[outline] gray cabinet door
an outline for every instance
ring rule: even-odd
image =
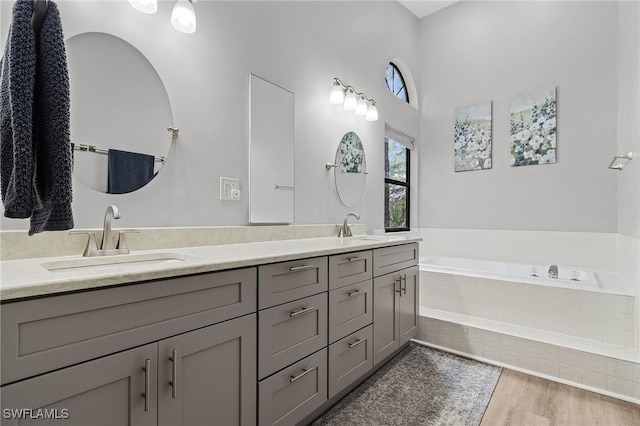
[[[327,257],[312,258],[265,265],[258,267],[258,280],[260,284],[258,288],[258,302],[259,310],[323,292],[328,290],[328,262]]]
[[[158,424],[175,426],[182,425],[255,425],[256,413],[256,314],[245,316],[158,342]]]
[[[399,301],[399,323],[400,345],[402,345],[417,335],[418,327],[419,301],[418,295],[419,275],[419,268],[416,266],[401,271],[401,291]]]
[[[371,279],[334,290],[329,292],[329,342],[332,343],[370,324],[373,319],[372,306],[373,302],[373,283]]]
[[[327,400],[327,350],[326,348],[305,358],[293,365],[284,369],[259,383],[259,425],[294,425],[303,419]]]
[[[375,249],[373,253],[374,257],[373,260],[374,268],[373,273],[374,277],[390,273],[416,265],[419,259],[418,243],[409,243],[411,244],[406,244]]]
[[[327,304],[328,296],[326,292],[265,310],[259,311],[259,349],[258,372],[261,379],[298,360],[326,346],[328,342],[327,313]]]
[[[374,307],[373,312],[374,316],[373,320],[374,328],[374,365],[376,365],[399,348],[400,343],[398,321],[400,285],[400,275],[396,273],[394,274],[389,274],[374,278]]]
[[[373,268],[372,261],[373,255],[371,250],[366,251],[356,252],[329,256],[329,289],[336,289],[351,284],[363,281],[372,278],[372,272]]]
[[[33,409],[28,417],[42,415],[61,418],[55,424],[91,426],[150,425],[157,425],[157,403],[156,399],[157,379],[156,371],[157,345],[154,343],[50,373],[2,387],[1,396],[3,415],[5,409]],[[11,419],[3,418],[2,425],[51,424],[53,420]],[[144,371],[145,365],[149,366],[148,371]],[[145,398],[149,399],[145,408]]]
[[[365,374],[373,367],[373,326],[370,325],[334,343],[329,346],[329,372],[328,395],[330,399],[346,387]]]

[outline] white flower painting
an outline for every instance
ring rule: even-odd
[[[489,101],[483,103],[456,108],[455,113],[454,138],[454,168],[455,172],[488,169],[492,168],[492,103]]]
[[[554,87],[532,92],[517,96],[511,103],[511,166],[519,166],[556,163],[556,89]]]
[[[340,146],[340,154],[339,173],[361,173],[363,164],[364,154],[364,149],[361,141],[357,134],[353,132],[348,132],[342,138]]]

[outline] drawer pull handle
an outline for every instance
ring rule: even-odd
[[[301,309],[301,310],[290,312],[289,316],[292,318],[296,317],[300,315],[305,314],[316,310],[319,308],[313,307],[308,307]]]
[[[394,280],[394,288],[395,292],[400,293],[402,293],[401,283],[401,279],[396,279],[398,280]],[[396,289],[395,285],[397,282],[400,286],[400,288],[396,290],[395,287]]]
[[[150,410],[150,394],[151,382],[150,384],[151,378],[151,360],[146,358],[144,367],[141,370],[145,372],[144,387],[144,393],[141,394],[145,401],[144,404],[144,411],[147,412]]]
[[[358,291],[354,291],[348,292],[348,296],[350,297],[354,297],[359,296],[366,293],[366,291],[364,290],[356,290]]]
[[[168,359],[172,362],[172,380],[168,383],[172,388],[172,399],[176,399],[177,395],[178,381],[178,352],[175,348],[172,352],[172,356]]]
[[[289,271],[292,272],[304,271],[307,270],[316,269],[318,268],[314,265],[301,265],[303,266],[291,267],[290,266]]]
[[[357,257],[353,257],[347,258],[348,263],[349,262],[351,262],[359,260],[363,260],[363,258],[356,256]]]
[[[363,339],[361,339],[349,344],[348,345],[349,348],[352,348],[358,345],[366,340],[364,337]]]
[[[403,292],[405,296],[407,292],[407,278],[406,274],[401,277],[401,289]]]
[[[296,376],[291,376],[290,381],[289,379],[290,383],[293,383],[307,374],[314,370],[317,367],[313,367],[302,371],[301,373]]]

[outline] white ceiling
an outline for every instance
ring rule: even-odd
[[[413,13],[419,18],[423,17],[458,2],[460,0],[452,1],[428,0],[396,0],[408,9]]]

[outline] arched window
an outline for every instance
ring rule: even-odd
[[[388,90],[397,96],[397,97],[406,102],[409,103],[409,98],[405,81],[399,69],[394,63],[390,62],[387,67],[385,79]]]

